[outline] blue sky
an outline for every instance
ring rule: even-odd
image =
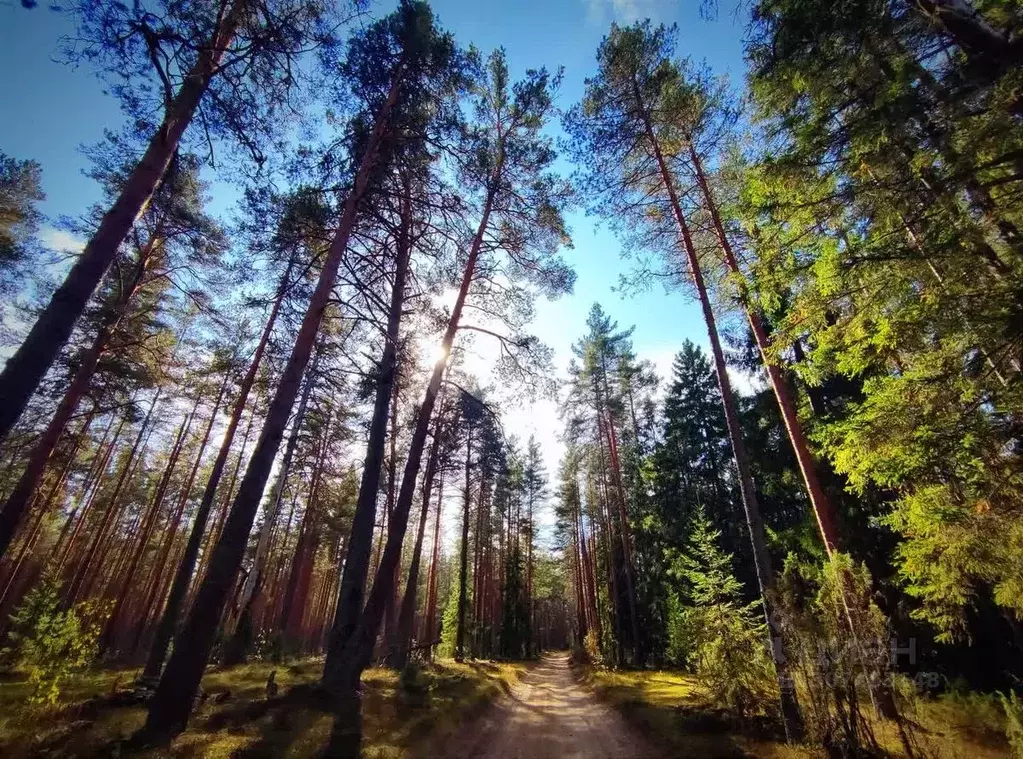
[[[33,158],[41,163],[46,200],[42,210],[52,218],[80,213],[99,197],[95,184],[80,173],[85,164],[77,147],[99,141],[105,128],[116,129],[123,119],[117,105],[87,68],[72,68],[56,61],[58,40],[74,30],[64,16],[47,11],[43,5],[32,11],[23,10],[15,0],[0,0],[0,150],[18,158]],[[736,84],[741,83],[743,19],[736,19],[726,6],[716,21],[700,19],[699,0],[434,0],[433,7],[440,21],[463,44],[472,43],[484,51],[503,45],[514,73],[541,66],[565,68],[560,105],[567,108],[581,97],[584,78],[594,72],[596,48],[612,21],[627,23],[645,18],[679,25],[679,54],[706,61],[717,73],[729,75]],[[683,293],[665,294],[657,284],[648,292],[624,299],[612,290],[630,263],[620,260],[620,245],[613,235],[580,212],[570,218],[575,246],[566,256],[579,274],[573,296],[538,306],[535,330],[554,349],[559,372],[567,365],[571,344],[582,334],[589,307],[598,300],[622,327],[635,326],[634,343],[638,354],[655,362],[662,371],[669,369],[672,354],[686,337],[706,345],[705,330],[697,308]],[[549,400],[519,411],[508,409],[507,428],[523,436],[534,433],[542,440],[552,474],[558,458],[556,403]],[[387,12],[392,3],[374,3],[372,16]],[[60,244],[62,237],[47,230],[48,240]]]

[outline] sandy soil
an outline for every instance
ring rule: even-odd
[[[603,759],[663,759],[664,755],[633,730],[613,708],[599,701],[593,693],[576,682],[569,668],[567,656],[544,656],[511,689],[511,693],[495,702],[479,720],[456,736],[441,755],[446,759],[476,758],[481,759],[552,759],[556,758]]]

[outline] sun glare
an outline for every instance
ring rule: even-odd
[[[445,358],[447,354],[443,347],[442,343],[436,341],[432,339],[419,339],[419,351],[424,361],[430,367]]]

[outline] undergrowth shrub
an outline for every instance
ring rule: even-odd
[[[847,555],[837,554],[822,566],[803,562],[790,555],[779,583],[781,621],[786,634],[786,652],[794,673],[803,686],[801,703],[809,741],[835,756],[864,756],[881,755],[882,751],[868,717],[873,713],[872,700],[895,697],[891,666],[891,632],[885,617],[870,597],[871,578],[864,565],[855,565]],[[904,729],[903,740],[910,740]]]
[[[8,636],[9,645],[3,652],[5,661],[11,666],[26,672],[33,691],[29,701],[36,705],[54,705],[58,701],[62,683],[69,677],[85,668],[94,660],[103,623],[111,611],[109,602],[82,601],[66,611],[61,609],[60,582],[52,576],[46,576],[26,595],[22,603],[11,617],[11,625]]]
[[[596,665],[600,665],[603,661],[601,653],[600,640],[595,630],[589,630],[584,639],[584,646],[585,660],[589,663]]]
[[[675,593],[669,603],[669,651],[674,661],[688,666],[700,679],[716,705],[743,716],[754,714],[773,701],[773,666],[766,647],[767,631],[759,602],[743,603],[742,586],[732,572],[733,557],[716,545],[719,535],[703,513],[696,514],[686,553],[680,557],[676,572],[683,582],[686,604]]]
[[[999,694],[999,698],[1006,717],[1006,734],[1010,747],[1010,751],[1013,759],[1023,759],[1023,700],[1018,697],[1015,692],[1010,691],[1008,695]]]

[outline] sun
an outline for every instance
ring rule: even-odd
[[[447,354],[441,342],[431,338],[420,338],[417,340],[420,355],[429,366],[433,366],[438,362],[446,358]]]

